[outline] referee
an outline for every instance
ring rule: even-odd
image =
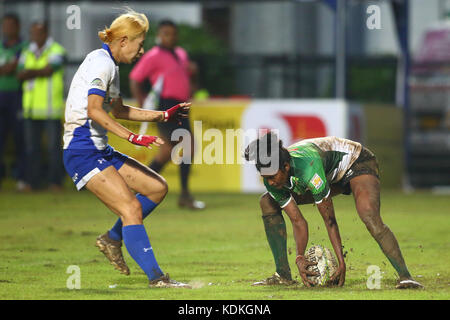
[[[135,66],[129,75],[131,92],[142,108],[146,95],[141,85],[146,80],[151,83],[153,91],[159,95],[159,101],[157,109],[163,111],[184,101],[188,101],[191,95],[190,76],[196,72],[196,65],[189,61],[189,57],[184,49],[176,45],[178,34],[177,27],[171,20],[163,20],[158,25],[156,41],[157,45],[144,54]],[[170,159],[172,150],[179,141],[172,141],[171,137],[174,130],[181,128],[188,130],[190,133],[190,150],[183,150],[183,152],[188,152],[192,160],[194,141],[190,126],[189,119],[184,119],[179,123],[158,123],[159,137],[165,141],[158,153],[149,166],[154,171],[159,173]],[[178,203],[179,206],[195,210],[204,209],[206,205],[200,201],[195,201],[188,188],[188,182],[191,164],[182,162],[179,166],[181,185],[181,194]]]

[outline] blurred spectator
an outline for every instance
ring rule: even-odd
[[[159,23],[157,33],[156,41],[157,45],[147,52],[134,67],[130,74],[130,88],[133,95],[137,100],[140,107],[144,105],[146,94],[142,87],[142,83],[147,80],[151,83],[153,93],[157,95],[159,98],[157,105],[158,110],[165,110],[179,103],[190,100],[191,92],[190,77],[194,75],[197,71],[197,67],[195,63],[190,62],[187,54],[185,50],[177,45],[178,35],[178,31],[176,26],[172,21],[164,20]],[[160,172],[171,157],[172,148],[180,141],[171,141],[172,132],[178,128],[182,128],[191,132],[190,139],[190,150],[183,150],[183,155],[189,154],[192,159],[194,142],[190,126],[189,119],[183,119],[181,125],[174,122],[158,122],[159,136],[166,142],[159,147],[159,152],[149,166],[156,172]],[[178,203],[180,207],[184,207],[192,209],[203,209],[206,205],[200,201],[195,201],[188,188],[191,163],[180,163],[181,194]]]
[[[27,163],[26,181],[32,189],[38,188],[43,181],[49,182],[51,190],[56,191],[61,189],[62,179],[61,123],[64,106],[63,95],[63,65],[65,54],[65,49],[48,35],[48,29],[46,23],[37,22],[32,24],[30,32],[31,44],[22,52],[19,62],[18,78],[23,81],[23,111],[25,134],[25,148]],[[42,169],[41,142],[44,135],[47,147],[46,170]]]
[[[3,40],[0,44],[0,182],[5,177],[6,171],[6,164],[4,163],[6,146],[9,135],[12,135],[14,143],[15,155],[13,168],[13,176],[17,181],[17,187],[20,191],[24,186],[24,164],[23,135],[23,124],[21,118],[22,107],[20,82],[16,77],[16,69],[20,54],[25,44],[20,40],[20,22],[18,17],[13,14],[6,14],[2,19],[2,28]]]

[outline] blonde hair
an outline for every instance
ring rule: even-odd
[[[125,13],[122,14],[114,20],[111,24],[109,28],[107,27],[102,31],[98,32],[98,36],[102,42],[109,44],[116,40],[126,36],[131,40],[133,40],[141,35],[146,33],[149,28],[149,23],[147,18],[144,13],[139,13],[127,8]]]

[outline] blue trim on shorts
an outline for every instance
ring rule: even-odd
[[[63,153],[63,160],[66,171],[72,179],[78,191],[79,190],[84,187],[89,180],[98,173],[113,165],[116,170],[119,170],[128,158],[125,154],[115,151],[109,144],[104,150],[82,149],[65,149]]]

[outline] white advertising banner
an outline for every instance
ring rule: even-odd
[[[361,141],[363,137],[363,132],[362,113],[358,113],[358,106],[353,104],[351,108],[346,101],[342,100],[318,99],[284,99],[280,100],[272,99],[265,99],[263,100],[252,100],[249,105],[243,113],[241,126],[245,131],[270,130],[278,130],[279,137],[283,142],[283,146],[288,146],[300,140],[317,137],[332,136],[342,137]],[[253,164],[243,163],[241,170],[241,187],[243,192],[261,192],[265,190],[261,178]],[[244,141],[242,145],[244,146],[248,145],[249,141]],[[355,109],[351,113],[350,109]]]

